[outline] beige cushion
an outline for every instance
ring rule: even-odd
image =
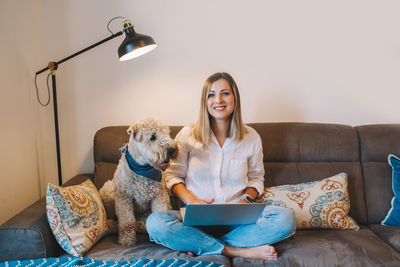
[[[74,256],[81,256],[89,250],[109,229],[110,226],[115,227],[115,225],[109,225],[106,219],[106,212],[97,189],[91,181],[88,180],[79,185],[66,187],[61,187],[50,184],[47,185],[46,200],[46,205],[47,217],[52,231],[57,241],[65,251]]]
[[[298,229],[311,228],[349,229],[359,230],[359,226],[348,214],[350,207],[350,202],[348,190],[348,182],[346,173],[340,173],[340,174],[317,181],[309,182],[298,184],[277,186],[265,188],[264,192],[261,197],[261,201],[266,202],[267,204],[291,208],[295,211]]]

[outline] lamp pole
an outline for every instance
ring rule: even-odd
[[[56,146],[57,158],[58,176],[58,180],[60,186],[62,183],[62,173],[61,162],[60,141],[59,134],[58,113],[57,99],[56,88],[56,71],[59,65],[55,62],[50,62],[48,66],[50,71],[51,71],[52,81],[53,102],[53,106],[54,122],[55,130]]]

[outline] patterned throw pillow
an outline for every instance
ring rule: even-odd
[[[261,201],[265,202],[270,205],[286,207],[291,208],[295,211],[298,229],[311,228],[351,229],[357,230],[360,228],[353,219],[347,215],[350,208],[350,202],[348,190],[347,173],[341,173],[339,174],[322,180],[293,185],[285,185],[265,188],[264,192],[261,197]]]
[[[391,202],[391,209],[389,210],[387,215],[381,224],[383,225],[396,226],[400,226],[400,171],[400,158],[397,157],[392,154],[391,153],[388,157],[388,161],[390,165],[392,168],[392,187],[394,195]]]
[[[107,231],[106,212],[97,189],[91,181],[88,180],[79,185],[66,187],[61,187],[50,184],[47,185],[46,202],[47,217],[52,231],[57,241],[65,251],[74,256],[81,256],[89,250]]]

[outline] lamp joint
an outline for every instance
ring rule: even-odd
[[[56,71],[58,68],[58,64],[55,62],[49,62],[48,65],[49,70],[50,70],[52,75],[54,75]]]
[[[130,20],[127,19],[123,21],[123,31],[126,33],[130,33],[131,30],[132,32],[134,27],[131,23]]]

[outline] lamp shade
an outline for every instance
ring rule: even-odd
[[[124,23],[124,31],[126,36],[121,44],[118,49],[119,59],[121,61],[129,60],[142,55],[152,50],[157,47],[155,42],[152,37],[145,35],[137,33],[134,31],[133,27],[127,19]]]

